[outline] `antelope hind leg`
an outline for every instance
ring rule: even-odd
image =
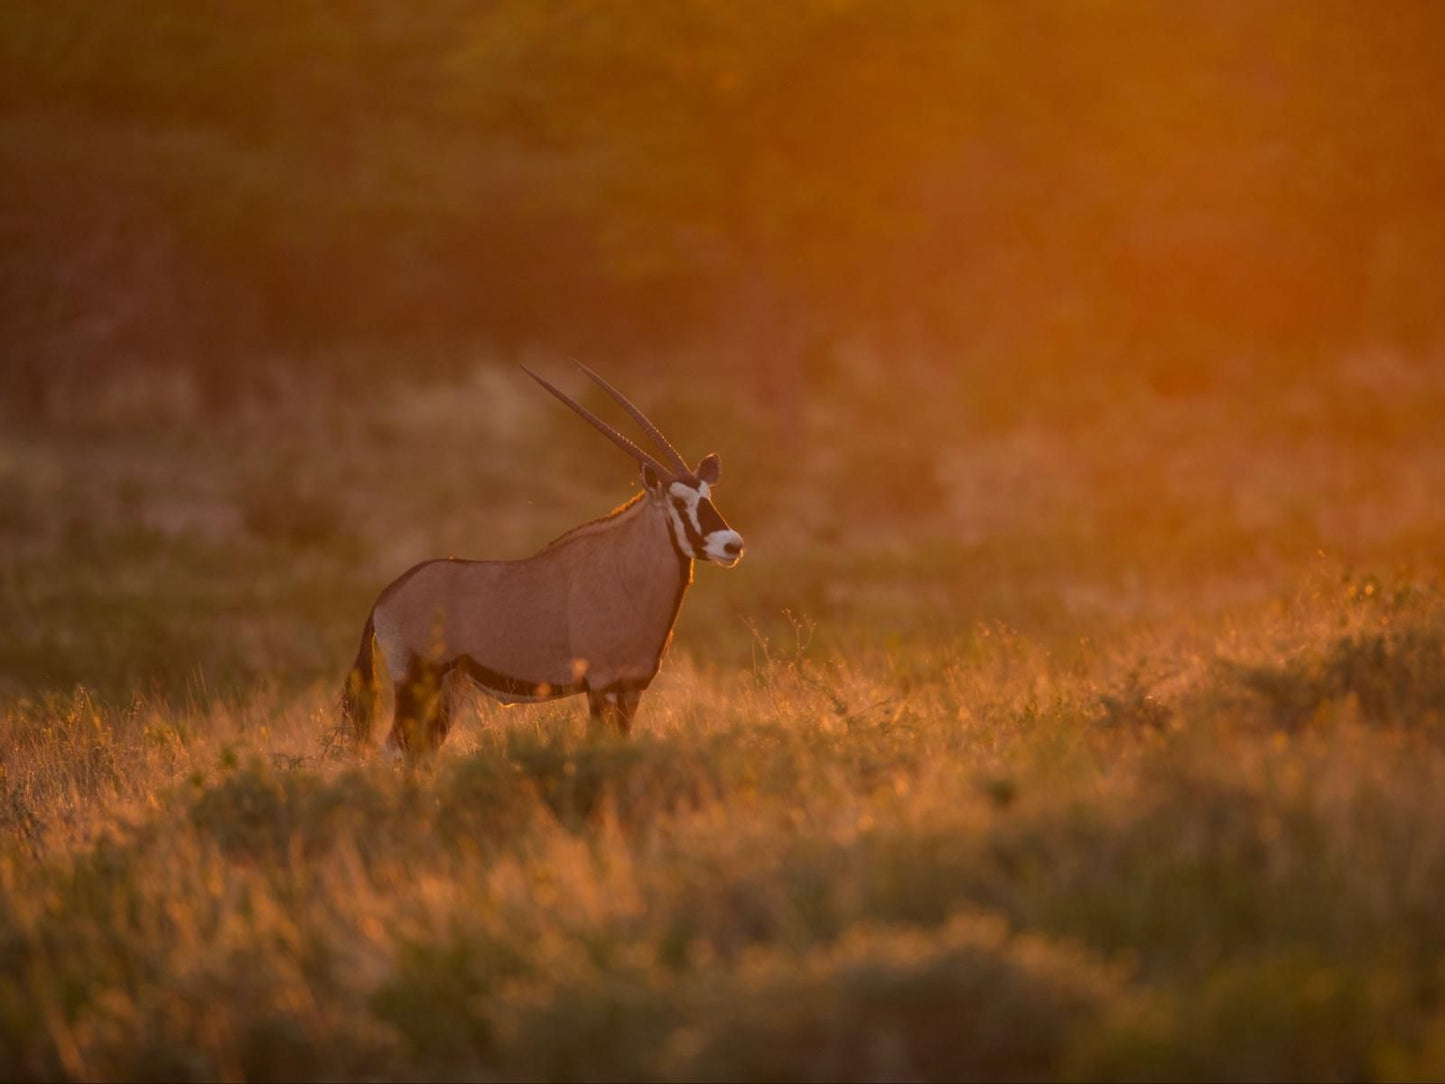
[[[435,749],[445,736],[450,724],[450,711],[442,685],[447,673],[443,668],[414,658],[404,676],[395,686],[395,711],[390,743],[409,757]]]

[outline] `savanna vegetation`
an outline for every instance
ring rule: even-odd
[[[144,427],[124,403],[6,441],[0,892],[0,1061],[9,1077],[459,1076],[757,1078],[1075,1076],[1384,1077],[1440,1072],[1445,870],[1445,597],[1438,563],[1445,456],[1435,435],[1445,382],[1412,368],[1323,372],[1284,404],[1140,396],[1069,424],[1026,413],[988,429],[952,426],[935,399],[916,408],[926,443],[915,450],[873,413],[867,389],[887,371],[859,364],[859,382],[810,415],[807,455],[780,466],[728,389],[677,381],[650,390],[643,402],[694,454],[705,438],[726,455],[720,506],[749,536],[749,555],[735,571],[700,568],[669,662],[646,698],[632,740],[588,740],[578,702],[505,710],[479,702],[433,762],[413,771],[355,757],[337,731],[336,694],[372,593],[409,560],[431,554],[519,555],[625,494],[632,467],[513,370],[480,366],[473,381],[346,408],[311,402],[204,426],[151,402]]]
[[[0,452],[0,1077],[18,1079],[526,1078],[530,1079],[1433,1078],[1445,1070],[1445,370],[1442,366],[1440,67],[1434,5],[1091,6],[834,3],[334,6],[86,5],[59,0],[0,12],[0,315],[5,331]],[[699,567],[670,655],[627,740],[588,735],[580,701],[510,709],[470,700],[439,755],[399,768],[357,750],[338,726],[337,697],[369,604],[390,577],[425,556],[519,557],[636,491],[633,467],[514,368],[526,359],[603,413],[603,399],[566,375],[566,350],[606,369],[690,455],[722,453],[718,506],[749,542],[736,570]]]

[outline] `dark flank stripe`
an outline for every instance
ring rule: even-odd
[[[449,668],[459,670],[484,688],[506,695],[544,700],[560,698],[582,692],[585,686],[575,683],[557,684],[539,683],[509,675],[483,665],[469,655],[461,655],[450,663]]]

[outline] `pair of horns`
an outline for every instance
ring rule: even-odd
[[[665,452],[672,463],[672,467],[665,466],[656,458],[525,366],[520,367],[541,386],[587,421],[643,466],[650,466],[659,476],[673,478],[690,475],[690,468],[683,458],[650,420],[620,392],[586,365],[576,361],[577,367],[614,399]]]

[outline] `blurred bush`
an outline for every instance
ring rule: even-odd
[[[341,546],[350,535],[351,528],[345,507],[333,496],[298,484],[294,476],[283,469],[276,469],[247,479],[241,486],[237,501],[243,526],[258,537],[298,548],[326,546]]]
[[[1377,726],[1416,729],[1440,740],[1445,711],[1445,628],[1421,622],[1343,636],[1324,649],[1271,664],[1235,665],[1226,668],[1246,693],[1252,694],[1265,724],[1288,734],[1344,717]]]
[[[933,932],[855,926],[837,945],[799,961],[784,954],[760,953],[742,963],[732,989],[724,990],[698,1015],[705,1023],[675,1039],[677,1077],[704,1080],[775,1079],[1029,1080],[1055,1075],[1079,1025],[1096,1016],[1118,996],[1120,979],[1086,952],[1032,935],[1011,936],[1006,923],[994,916],[963,913]]]

